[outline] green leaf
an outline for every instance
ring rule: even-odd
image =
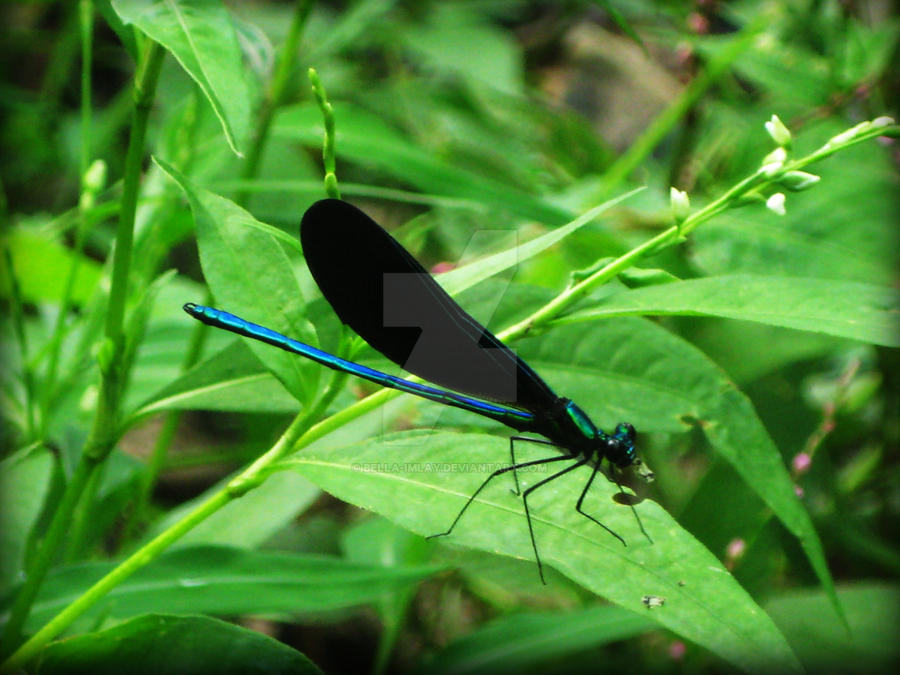
[[[38,519],[49,489],[54,461],[52,453],[43,445],[20,451],[0,461],[0,558],[0,591],[4,591],[24,575],[24,562],[29,534]]]
[[[238,41],[233,24],[224,4],[216,0],[113,0],[112,6],[124,22],[133,24],[152,39],[165,47],[177,60],[206,96],[221,124],[229,145],[236,154],[241,155],[240,148],[248,133],[251,97]]]
[[[846,25],[848,37],[846,44],[846,53],[840,65],[842,70],[840,74],[843,86],[852,87],[867,79],[874,80],[881,77],[886,68],[890,68],[891,56],[895,51],[900,33],[900,22],[896,17],[886,18],[869,26],[854,17],[846,17]]]
[[[63,246],[47,230],[20,226],[4,234],[5,243],[9,248],[13,262],[13,269],[20,285],[23,299],[30,302],[61,302],[64,285],[60,282],[61,274],[68,274],[73,264],[78,263],[78,273],[72,291],[71,299],[77,305],[87,303],[96,291],[102,276],[102,268],[98,263],[85,256],[76,256],[71,249]],[[10,288],[9,271],[4,263],[0,268],[0,296],[9,298]],[[47,272],[54,269],[53,275]]]
[[[228,346],[201,363],[158,392],[141,406],[134,414],[131,421],[135,422],[146,416],[166,410],[209,410],[229,412],[297,414],[298,408],[297,401],[271,373],[267,371],[243,340],[232,340]]]
[[[585,466],[536,491],[529,503],[541,560],[592,591],[703,646],[746,671],[796,671],[800,668],[780,633],[719,561],[655,503],[646,500],[635,506],[654,543],[649,543],[641,534],[630,509],[611,501],[618,490],[607,480],[595,481],[584,508],[627,540],[627,547],[574,510],[574,504],[590,473]],[[327,449],[308,448],[290,461],[299,472],[335,496],[380,514],[423,536],[444,532],[490,470],[508,465],[509,451],[506,439],[478,434],[412,432],[347,446]],[[511,478],[504,475],[482,492],[446,541],[524,559],[534,559],[520,497],[510,494]],[[520,480],[526,485],[548,477],[553,468],[520,472]],[[649,611],[642,603],[643,595],[656,595],[667,599],[664,606]],[[535,569],[534,584],[540,583]]]
[[[301,653],[264,634],[212,618],[196,616],[183,617],[164,614],[155,614],[138,617],[107,630],[77,636],[51,644],[41,652],[38,675],[71,675],[75,673],[90,673],[94,675],[118,675],[126,672],[130,675],[193,675],[199,673],[214,672],[220,675],[289,675],[316,674],[322,672]]]
[[[466,169],[453,166],[430,150],[415,145],[398,131],[374,115],[347,103],[339,103],[335,105],[336,129],[336,148],[339,156],[366,166],[373,166],[422,190],[437,195],[471,199],[489,206],[507,210],[517,215],[553,225],[559,225],[571,221],[574,214],[545,200],[501,182],[498,178],[478,175]],[[320,148],[323,134],[321,115],[316,106],[311,103],[281,109],[272,128],[273,137],[302,143],[310,147]]]
[[[157,160],[161,168],[182,187],[190,203],[196,226],[201,262],[206,280],[222,308],[312,345],[318,344],[312,327],[307,320],[304,297],[280,240],[247,212],[232,202],[196,186],[167,163]],[[302,402],[312,398],[322,368],[314,363],[249,339],[247,343],[257,357],[276,375],[288,391]]]
[[[524,86],[522,48],[509,32],[500,30],[469,7],[437,4],[433,8],[426,24],[418,23],[413,27],[399,31],[398,35],[407,49],[413,52],[414,61],[440,73],[453,73],[469,85],[479,88],[487,87],[511,95],[522,95]]]
[[[368,604],[387,593],[417,582],[435,573],[436,567],[402,567],[388,568],[349,563],[340,559],[270,551],[252,551],[233,548],[204,546],[170,551],[138,571],[106,595],[81,618],[93,620],[101,616],[124,618],[150,612],[225,614],[322,612]],[[78,564],[54,570],[46,578],[25,629],[34,631],[55,616],[113,568],[114,562]],[[1,621],[8,620],[9,599],[5,597]]]
[[[585,650],[645,633],[657,627],[648,614],[643,616],[612,606],[597,606],[569,612],[518,613],[496,619],[451,644],[427,663],[427,673],[434,675],[445,674],[517,672],[533,672],[543,663]]]
[[[807,107],[815,107],[827,101],[833,86],[828,74],[829,66],[827,59],[795,42],[789,45],[773,39],[760,39],[755,41],[754,48],[747,51],[734,64],[734,69],[742,75],[761,87],[771,97],[777,100],[794,100],[796,105]],[[718,43],[725,42],[722,36],[711,36],[699,42],[700,51],[705,52],[711,47],[713,52],[718,50]]]
[[[621,292],[605,297],[587,309],[565,318],[563,322],[591,320],[603,317],[634,315],[669,315],[718,316],[820,333],[888,346],[900,346],[900,293],[893,289],[854,282],[824,279],[749,275],[743,274],[682,281]]]
[[[821,545],[808,513],[796,496],[791,478],[774,443],[756,413],[751,402],[708,357],[687,342],[650,322],[625,317],[603,323],[601,327],[575,326],[553,331],[537,340],[520,343],[520,354],[559,391],[576,401],[606,427],[623,420],[630,420],[638,430],[665,431],[683,430],[694,421],[707,437],[715,452],[729,462],[743,479],[762,499],[791,533],[800,541],[825,590],[833,593],[834,588]]]
[[[216,545],[252,549],[262,545],[309,507],[321,493],[317,486],[291,472],[278,472],[268,477],[265,482],[239,499],[230,502],[188,532],[172,546],[179,548],[207,545]],[[196,498],[187,501],[172,509],[152,527],[144,539],[148,541],[186,517],[213,494],[224,489],[233,476],[228,476]]]
[[[620,203],[643,189],[638,188],[598,205],[565,225],[554,229],[528,242],[482,259],[472,264],[452,270],[439,276],[438,281],[451,296],[505,270],[513,267],[537,255],[558,243],[585,225],[591,222],[607,209]]]
[[[829,609],[830,599],[820,591],[802,590],[772,598],[765,605],[767,611],[781,628],[808,672],[884,673],[893,671],[900,660],[900,643],[896,640],[900,630],[900,589],[897,584],[877,583],[861,583],[838,588],[838,596],[847,613],[848,629]]]

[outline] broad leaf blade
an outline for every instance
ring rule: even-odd
[[[639,431],[672,432],[696,423],[707,437],[715,452],[723,457],[772,510],[775,515],[801,543],[825,590],[834,598],[834,585],[826,563],[822,546],[808,513],[795,494],[793,484],[779,452],[748,399],[720,369],[695,347],[649,321],[624,317],[599,326],[583,325],[560,328],[534,341],[521,342],[520,354],[559,391],[564,392],[588,411],[596,421],[607,428],[619,421],[631,421]]]
[[[134,25],[171,52],[204,93],[220,121],[229,144],[236,154],[242,154],[239,149],[248,132],[251,96],[245,77],[241,52],[235,30],[224,4],[215,0],[113,0],[112,5],[123,21]]]
[[[529,502],[541,559],[577,582],[614,603],[650,619],[703,646],[748,672],[796,671],[800,668],[781,634],[719,561],[656,504],[645,500],[636,507],[653,543],[643,538],[630,509],[611,501],[617,489],[606,480],[596,480],[584,508],[627,540],[627,547],[574,510],[574,504],[590,473],[585,467],[540,488]],[[370,441],[346,447],[328,449],[308,448],[290,462],[306,477],[342,499],[376,512],[425,537],[444,531],[492,467],[504,466],[509,459],[506,440],[479,434],[429,433],[415,432],[388,437],[389,442]],[[504,475],[481,494],[446,541],[524,559],[534,559],[520,498],[510,494],[511,479]],[[665,606],[648,610],[641,601],[645,594],[666,598]],[[522,472],[519,477],[527,485],[549,476],[549,467],[545,472]]]
[[[181,186],[189,200],[196,225],[201,262],[206,280],[221,308],[311,344],[316,344],[315,334],[305,316],[306,309],[302,293],[289,260],[279,240],[261,227],[249,213],[232,202],[196,186],[172,167],[158,159],[159,166]],[[313,363],[256,341],[248,340],[248,344],[255,354],[281,381],[290,392],[301,401],[309,401],[322,368]]]

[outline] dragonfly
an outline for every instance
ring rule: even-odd
[[[574,508],[625,545],[625,539],[583,509],[583,504],[604,460],[613,467],[613,479],[624,497],[625,493],[614,471],[636,466],[643,479],[652,480],[652,472],[642,470],[635,446],[636,432],[632,424],[620,422],[610,434],[600,429],[574,401],[557,395],[533,368],[463,309],[401,244],[365,213],[345,200],[323,199],[310,206],[301,220],[300,234],[304,257],[314,280],[340,320],[385,357],[428,383],[408,380],[342,358],[217,308],[188,303],[183,306],[188,314],[206,324],[277,347],[312,360],[320,364],[402,392],[481,415],[523,433],[539,434],[544,439],[515,435],[509,439],[510,465],[493,471],[470,496],[446,531],[430,537],[448,536],[482,490],[498,476],[512,471],[516,494],[522,498],[530,538],[541,581],[546,584],[527,498],[537,489],[584,465],[592,469]],[[569,464],[521,491],[516,470],[564,462]],[[528,442],[555,447],[554,456],[516,463],[515,442]],[[627,500],[643,534],[652,543],[631,501]]]

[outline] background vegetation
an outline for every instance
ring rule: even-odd
[[[3,670],[122,672],[456,672],[626,670],[882,672],[899,661],[898,425],[897,162],[898,23],[890,2],[391,2],[80,1],[4,5],[2,349],[3,445],[0,461],[0,612]],[[442,279],[467,309],[510,342],[560,394],[574,398],[605,430],[626,419],[639,430],[639,450],[658,476],[652,487],[633,484],[649,543],[607,480],[591,488],[588,509],[627,540],[627,548],[573,511],[587,468],[547,485],[531,501],[547,584],[540,584],[520,503],[501,481],[485,492],[450,537],[434,541],[486,474],[508,459],[508,429],[374,387],[196,323],[180,310],[184,301],[207,302],[385,370],[392,366],[340,327],[306,270],[295,234],[308,204],[337,191],[383,223]]]

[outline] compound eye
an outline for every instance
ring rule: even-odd
[[[606,450],[605,455],[609,461],[621,468],[629,467],[633,462],[634,456],[634,449],[632,445],[616,437],[608,437],[606,443]]]

